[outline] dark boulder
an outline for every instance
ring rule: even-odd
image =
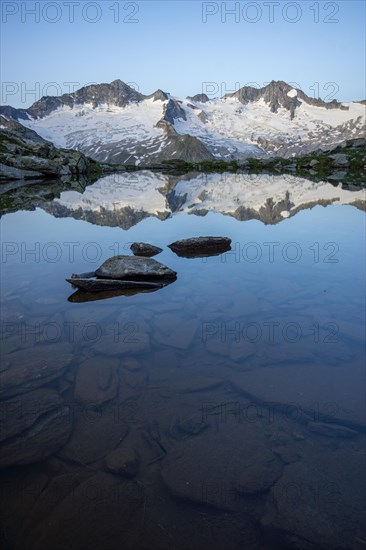
[[[190,258],[212,256],[221,254],[230,250],[231,248],[231,239],[224,237],[198,237],[196,238],[192,238],[176,241],[167,246],[179,256]]]
[[[107,279],[128,280],[134,281],[143,280],[169,280],[176,279],[177,273],[154,259],[119,255],[106,260],[96,271],[96,277]]]
[[[130,247],[134,255],[136,256],[151,257],[156,255],[162,252],[161,248],[150,244],[141,242],[139,243],[135,242]]]

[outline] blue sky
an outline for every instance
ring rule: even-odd
[[[1,103],[25,108],[43,95],[57,95],[71,91],[92,82],[109,82],[118,78],[133,85],[143,93],[151,93],[159,88],[181,97],[208,90],[211,96],[218,96],[247,84],[262,86],[273,79],[294,83],[310,96],[347,101],[365,99],[365,5],[363,1],[303,1],[217,2],[154,0],[132,2],[113,0],[94,2],[83,0],[33,1],[27,2],[2,0],[1,27]]]

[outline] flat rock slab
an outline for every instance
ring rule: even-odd
[[[113,399],[118,394],[119,380],[117,370],[119,362],[116,358],[96,357],[92,357],[83,362],[78,368],[75,381],[74,396],[77,401],[85,403],[102,403]]]
[[[132,244],[130,248],[134,255],[136,256],[151,257],[156,255],[162,252],[163,250],[162,248],[146,243],[140,242],[138,243],[136,242]]]
[[[23,432],[36,424],[38,420],[42,416],[60,408],[64,401],[55,390],[48,388],[40,388],[25,394],[6,400],[0,402],[0,441],[1,443]]]
[[[96,271],[96,276],[101,278],[127,280],[169,280],[176,279],[177,273],[154,259],[134,256],[127,256],[119,255],[106,260]]]
[[[212,256],[221,254],[230,250],[231,248],[231,239],[224,237],[199,237],[195,238],[192,238],[176,241],[167,246],[179,256],[188,258]]]
[[[221,425],[218,432],[203,433],[183,442],[177,443],[174,451],[167,457],[162,466],[162,477],[170,492],[175,496],[184,500],[188,500],[222,509],[234,510],[240,508],[242,495],[251,495],[269,490],[282,473],[283,464],[270,449],[260,426],[254,426],[248,423],[234,423]]]
[[[365,530],[365,494],[366,488],[365,471],[365,455],[361,452],[351,452],[345,449],[334,450],[324,447],[318,447],[312,456],[304,456],[302,460],[292,463],[285,467],[283,475],[272,488],[267,499],[267,510],[262,519],[262,525],[282,531],[292,540],[292,547],[301,549],[306,548],[321,548],[327,549],[342,548],[352,550],[364,550]]]
[[[91,405],[88,407],[81,406],[79,410],[74,411],[76,417],[73,432],[68,442],[60,451],[59,456],[63,459],[70,460],[82,464],[87,464],[98,461],[103,458],[120,444],[120,443],[127,435],[129,428],[118,416],[118,404],[114,405],[96,406]]]
[[[109,334],[101,337],[97,343],[92,343],[92,348],[97,352],[106,355],[121,357],[125,355],[132,355],[132,356],[149,352],[151,348],[149,334],[143,332],[143,329],[140,330],[140,326],[137,324],[136,328],[133,326],[130,333],[120,334]]]
[[[127,448],[117,448],[109,454],[106,458],[106,466],[111,473],[125,477],[133,477],[137,474],[139,466],[139,459],[137,455],[133,449]]]
[[[144,496],[142,489],[134,482],[117,478],[114,474],[98,473],[80,483],[76,488],[70,487],[70,493],[64,498],[60,499],[58,505],[54,507],[42,522],[34,523],[24,534],[20,533],[16,543],[15,550],[36,550],[48,548],[59,549],[68,549],[111,550],[119,548],[126,550],[132,550],[140,545],[136,541],[136,533],[141,525],[142,516],[139,514]]]
[[[10,466],[30,464],[46,459],[61,449],[69,439],[72,429],[72,423],[69,408],[63,405],[63,401],[50,389],[48,396],[44,395],[37,391],[24,397],[24,413],[18,410],[17,414],[7,415],[6,430],[8,437],[0,445],[0,468],[6,468]],[[13,400],[13,407],[19,407],[19,405]],[[45,407],[44,415],[39,407]]]
[[[174,327],[174,319],[169,329],[164,332],[160,330],[156,330],[154,334],[154,338],[157,343],[166,346],[172,346],[172,347],[184,350],[188,349],[191,345],[200,327],[196,318],[192,319],[183,319],[178,317],[179,322],[178,326]],[[159,321],[155,324],[159,327]]]
[[[287,414],[292,410],[292,416],[297,415],[298,420],[312,420],[319,421],[324,420],[352,427],[356,426],[361,427],[366,427],[366,406],[364,397],[366,378],[365,370],[363,364],[352,364],[341,366],[322,366],[307,364],[292,366],[276,366],[257,369],[241,373],[237,372],[232,378],[234,388],[250,396],[256,401],[276,405],[279,413]],[[279,404],[283,405],[281,410]]]
[[[65,280],[76,287],[89,292],[98,292],[120,290],[135,290],[158,289],[163,287],[164,285],[160,283],[144,281],[128,281],[112,279],[87,279],[71,278]]]
[[[73,359],[73,347],[67,343],[60,343],[58,344],[48,344],[35,346],[30,349],[18,351],[12,353],[6,356],[5,362],[7,367],[6,370],[0,372],[0,398],[5,398],[28,392],[45,384],[61,376]]]

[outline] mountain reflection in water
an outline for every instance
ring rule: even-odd
[[[0,188],[3,249],[1,297],[0,454],[0,539],[6,550],[120,550],[180,550],[206,548],[211,550],[364,549],[365,489],[365,212],[364,192],[288,176],[218,174],[173,176],[141,171],[108,176],[91,185],[34,182]],[[155,292],[72,294],[66,279],[73,273],[93,272],[114,253],[130,254],[131,241],[145,241],[163,248],[157,259],[178,273],[177,281]],[[225,236],[232,240],[232,250],[219,256],[189,259],[177,256],[166,246],[173,241],[199,235]]]
[[[90,185],[74,183],[71,190],[59,183],[55,183],[47,187],[37,184],[7,191],[3,188],[3,203],[6,208],[4,193],[8,194],[8,202],[26,203],[25,197],[36,206],[39,206],[56,217],[71,217],[84,220],[97,225],[128,229],[149,216],[154,216],[161,220],[181,212],[203,216],[210,212],[216,212],[232,216],[240,221],[257,219],[266,224],[275,224],[286,218],[293,216],[301,210],[311,208],[316,205],[341,204],[352,204],[361,209],[365,209],[365,193],[363,189],[324,182],[316,182],[288,174],[281,175],[232,173],[212,174],[195,173],[182,176],[174,176],[148,171],[111,174]],[[54,192],[53,202],[47,202]]]

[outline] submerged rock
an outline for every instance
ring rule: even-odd
[[[106,458],[106,465],[109,471],[118,475],[121,475],[125,477],[133,477],[137,474],[139,466],[139,460],[135,452],[131,449],[117,448],[109,454]]]
[[[47,388],[42,388],[8,400],[1,403],[0,412],[2,420],[0,438],[0,469],[15,465],[22,465],[34,463],[43,460],[58,451],[69,439],[72,429],[72,425],[69,409],[55,391]]]
[[[289,415],[291,410],[296,414],[298,419],[309,420],[315,420],[318,425],[318,432],[325,429],[319,427],[319,421],[328,424],[327,429],[336,432],[335,423],[348,428],[358,427],[364,429],[366,425],[366,411],[364,395],[365,379],[365,371],[363,363],[355,363],[351,365],[347,363],[339,367],[324,365],[308,364],[293,366],[277,366],[249,371],[235,373],[232,382],[235,390],[251,396],[257,403],[275,403],[282,406],[285,415]],[[342,429],[342,437],[349,434],[348,430]],[[314,427],[315,422],[309,426]]]
[[[130,280],[167,280],[176,279],[177,273],[154,259],[119,255],[106,260],[96,271],[96,276],[105,279]]]
[[[130,480],[120,479],[110,473],[98,472],[78,484],[76,476],[64,479],[62,490],[53,488],[53,494],[47,498],[52,502],[47,512],[42,507],[47,497],[43,492],[36,504],[38,514],[34,517],[32,512],[26,529],[20,530],[16,542],[16,549],[38,550],[42,548],[63,549],[70,549],[109,550],[119,548],[126,550],[140,547],[138,534],[142,524],[142,504],[144,500],[144,492],[138,484]],[[62,495],[56,503],[54,500],[54,493]]]
[[[117,373],[118,363],[117,359],[103,357],[103,360],[97,357],[93,357],[85,360],[78,368],[75,381],[74,397],[78,401],[84,403],[103,403],[112,399],[117,396],[119,384],[119,378]]]
[[[60,452],[58,456],[63,460],[72,461],[81,464],[89,464],[105,458],[114,448],[121,443],[128,433],[129,429],[127,423],[123,422],[123,418],[119,418],[116,414],[116,409],[110,404],[89,403],[86,407],[85,403],[78,405],[74,405],[73,410],[74,420],[72,435]]]
[[[187,418],[180,418],[176,419],[170,429],[170,433],[173,438],[178,440],[185,439],[191,436],[197,435],[205,430],[209,427],[209,424],[202,419],[202,415],[197,415]]]
[[[311,432],[328,437],[339,438],[337,437],[346,438],[351,438],[356,437],[360,434],[357,431],[341,425],[329,423],[315,422],[308,422],[307,427]]]
[[[141,242],[139,243],[136,242],[132,244],[130,248],[135,256],[151,257],[156,255],[162,252],[163,249],[159,247],[146,243]]]
[[[266,503],[266,511],[261,521],[262,525],[272,530],[280,530],[292,543],[291,547],[300,549],[309,548],[319,548],[331,550],[335,548],[354,550],[364,548],[365,492],[365,463],[363,454],[342,449],[334,450],[319,446],[315,452],[309,447],[304,447],[305,459],[288,464],[284,469],[283,475],[272,487]]]
[[[218,432],[204,433],[178,443],[162,465],[162,479],[171,493],[178,498],[191,501],[221,509],[235,510],[240,508],[243,497],[268,491],[281,475],[283,468],[283,464],[268,447],[260,427],[245,423],[223,424]]]
[[[211,256],[218,255],[228,251],[231,249],[231,239],[224,237],[212,237],[200,237],[181,240],[176,241],[167,246],[179,256],[189,258]]]
[[[73,358],[73,349],[72,345],[64,343],[57,344],[48,344],[34,347],[30,350],[24,350],[16,351],[8,355],[6,359],[6,370],[0,371],[0,398],[4,398],[29,392],[29,391],[44,385],[61,376],[70,364]]]

